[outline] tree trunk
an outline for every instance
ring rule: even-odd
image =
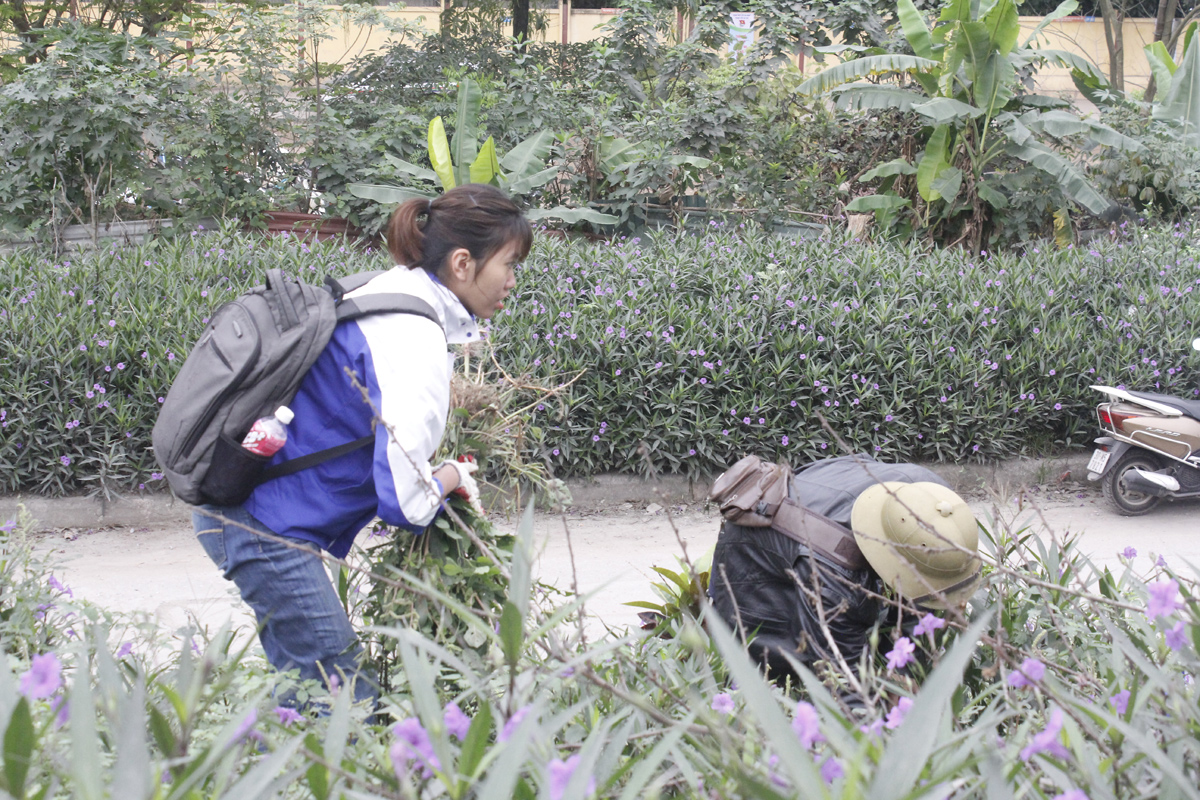
[[[512,5],[513,33],[514,38],[521,42],[529,41],[529,17],[530,5],[529,0],[513,0]]]
[[[1109,52],[1109,78],[1112,88],[1124,93],[1123,25],[1124,15],[1117,12],[1110,0],[1100,0],[1099,4],[1104,22],[1107,47]]]

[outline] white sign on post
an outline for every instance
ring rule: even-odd
[[[754,24],[756,15],[752,12],[731,12],[729,29],[730,39],[728,50],[733,60],[737,60],[747,50],[753,45],[755,38]]]

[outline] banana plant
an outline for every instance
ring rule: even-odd
[[[1047,24],[1076,10],[1077,0],[1065,0],[1022,42],[1016,0],[950,0],[931,30],[911,0],[898,0],[898,19],[913,54],[873,54],[840,63],[804,82],[798,90],[805,95],[831,95],[840,107],[860,111],[893,109],[921,116],[928,132],[924,148],[911,162],[889,162],[860,177],[862,181],[885,178],[878,194],[857,198],[846,207],[850,212],[874,212],[879,226],[886,229],[897,225],[902,210],[921,200],[912,213],[922,227],[960,220],[963,240],[978,250],[995,211],[1009,203],[995,174],[1005,161],[1021,163],[1052,176],[1064,195],[1098,216],[1111,215],[1114,208],[1054,141],[1082,135],[1095,144],[1141,152],[1142,144],[1102,124],[1082,119],[1062,108],[1068,104],[1056,98],[1020,92],[1019,70],[1049,62],[1063,65],[1103,87],[1103,76],[1095,66],[1069,52],[1037,47],[1037,41]]]
[[[1197,44],[1197,23],[1192,23],[1184,33],[1182,54],[1178,65],[1172,58],[1162,41],[1157,41],[1145,47],[1145,52],[1157,85],[1160,89],[1162,99],[1152,105],[1151,114],[1154,119],[1166,121],[1177,126],[1185,144],[1193,147],[1200,146],[1200,48]]]
[[[444,191],[469,183],[480,183],[498,186],[512,195],[522,195],[546,184],[558,174],[558,167],[546,165],[554,137],[550,131],[542,130],[525,139],[501,157],[490,135],[481,147],[477,141],[481,131],[478,121],[482,100],[482,92],[478,83],[465,77],[459,84],[454,135],[448,139],[441,116],[434,117],[428,125],[427,150],[431,168],[426,168],[387,154],[383,157],[401,173],[435,185]],[[386,204],[397,204],[413,198],[431,198],[437,195],[436,189],[425,190],[382,184],[355,183],[346,187],[354,196]],[[554,218],[568,223],[587,222],[598,224],[615,224],[619,218],[591,209],[560,206],[548,209],[527,209],[526,216],[531,220]]]

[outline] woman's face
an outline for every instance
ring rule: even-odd
[[[465,249],[456,250],[450,256],[453,285],[448,286],[468,310],[477,318],[488,320],[504,306],[504,300],[515,285],[515,270],[518,264],[518,246],[516,242],[510,242],[500,248],[481,264],[469,256]]]

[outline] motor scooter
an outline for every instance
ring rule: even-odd
[[[1102,493],[1119,514],[1127,516],[1142,515],[1152,510],[1164,499],[1200,497],[1200,400],[1189,400],[1161,394],[1125,390],[1093,384],[1092,388],[1108,396],[1109,400],[1098,405],[1097,414],[1104,435],[1094,440],[1097,446],[1088,464],[1088,480],[1101,482]],[[1200,337],[1192,342],[1193,349],[1200,350]]]

